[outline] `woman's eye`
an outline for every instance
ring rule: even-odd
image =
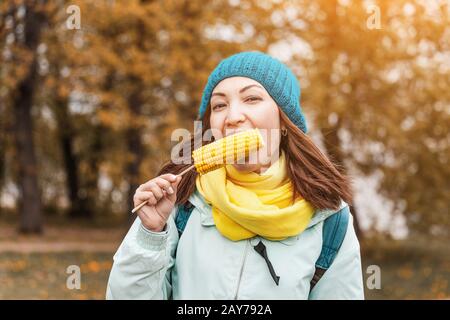
[[[215,110],[222,107],[222,106],[226,106],[223,104],[217,104],[219,105],[215,105],[213,108],[213,110]]]
[[[254,96],[250,97],[246,100],[250,101],[254,101],[261,100],[261,98]]]

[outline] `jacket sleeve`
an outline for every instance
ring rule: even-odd
[[[364,299],[364,292],[362,270],[361,264],[360,247],[353,225],[353,217],[350,215],[349,223],[345,238],[337,255],[330,267],[324,274],[310,293],[309,300],[338,300],[343,299],[360,300]]]
[[[142,300],[147,299],[170,299],[172,290],[171,272],[175,262],[175,255],[178,242],[178,232],[174,220],[174,216],[177,207],[175,206],[168,220],[164,230],[161,232],[153,232],[148,230],[142,225],[141,220],[137,217],[118,249],[113,258],[113,264],[108,281],[106,293],[106,299],[110,300],[115,299],[138,299]]]

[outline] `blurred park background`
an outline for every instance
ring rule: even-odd
[[[354,179],[355,203],[353,209],[363,257],[364,279],[369,280],[368,265],[380,266],[381,289],[366,289],[367,299],[450,299],[449,203],[450,199],[450,2],[435,0],[362,1],[358,0],[90,0],[81,1],[4,0],[0,2],[0,299],[103,299],[113,255],[134,217],[130,214],[133,194],[138,185],[152,178],[162,163],[170,158],[171,132],[177,128],[192,129],[207,76],[221,59],[242,50],[257,50],[269,53],[292,67],[302,86],[301,102],[311,129],[310,134],[324,152],[336,159]],[[69,290],[66,285],[67,268],[75,264],[81,269],[81,289]]]

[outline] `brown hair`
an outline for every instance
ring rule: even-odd
[[[309,137],[294,124],[290,120],[280,108],[280,118],[281,122],[287,129],[287,136],[281,136],[280,148],[285,151],[288,175],[292,182],[294,187],[293,200],[299,195],[312,204],[315,209],[339,209],[341,199],[350,204],[352,203],[351,181],[344,173],[342,167],[335,163],[326,156],[320,150]],[[198,173],[193,169],[184,174],[178,186],[176,204],[185,204],[196,188],[195,183],[196,177]],[[175,164],[170,160],[164,164],[157,175],[168,173],[176,174],[180,173],[192,164]],[[202,121],[202,131],[194,134],[203,136],[204,132],[210,128],[209,120],[210,116],[210,106],[208,106]],[[192,151],[194,148],[194,135],[189,142]],[[203,146],[213,141],[205,141],[197,136],[198,141],[202,141]],[[184,148],[181,148],[179,156],[183,156],[181,153]]]

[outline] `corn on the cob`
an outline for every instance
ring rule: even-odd
[[[251,152],[263,147],[264,143],[261,134],[258,129],[252,129],[250,130],[244,131],[221,139],[197,149],[193,151],[192,156],[194,160],[194,164],[196,169],[199,174],[203,174],[219,168],[228,163],[237,163],[238,159],[247,158]]]
[[[235,163],[239,160],[249,156],[250,152],[255,151],[264,146],[264,141],[258,129],[251,129],[221,139],[197,149],[193,151],[192,156],[194,160],[194,164],[177,175],[180,176],[195,167],[199,174],[204,174],[221,167],[226,164]],[[149,202],[146,200],[133,209],[132,213],[136,212]]]

